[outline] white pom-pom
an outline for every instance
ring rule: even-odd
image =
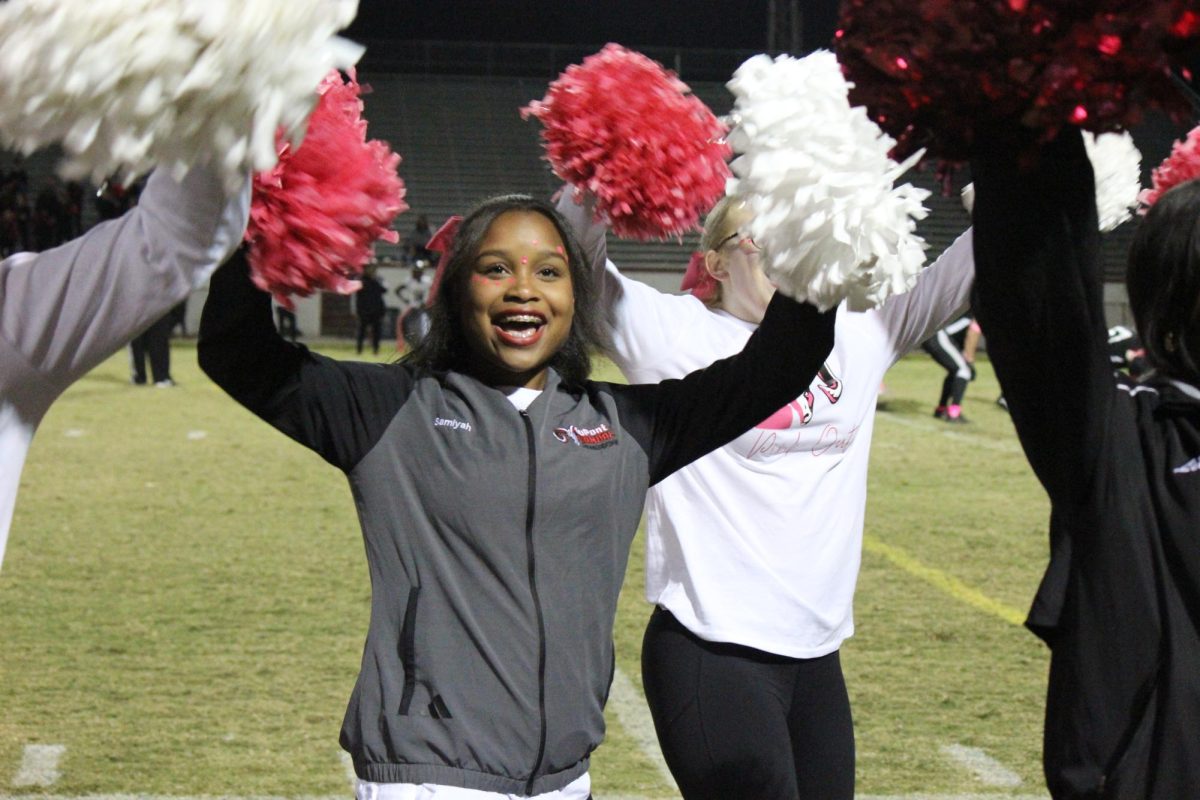
[[[361,55],[362,47],[333,35],[354,20],[357,0],[88,0],[10,0],[0,4],[0,137],[9,146],[27,153],[51,144],[61,144],[67,156],[61,170],[66,177],[101,179],[116,174],[127,180],[160,164],[180,175],[200,160],[216,163],[231,186],[242,183],[247,173],[270,168],[276,161],[276,131],[281,127],[298,140],[316,99],[315,88],[331,69],[351,67]]]
[[[1095,176],[1096,199],[1100,231],[1105,232],[1111,231],[1132,217],[1132,209],[1136,207],[1141,189],[1141,155],[1128,132],[1097,134],[1085,131],[1084,139]]]
[[[1137,205],[1140,192],[1141,154],[1130,135],[1125,132],[1096,135],[1084,130],[1083,136],[1095,177],[1096,200],[1100,230],[1105,233],[1111,231],[1132,217],[1132,211]],[[969,214],[973,211],[975,192],[972,182],[962,189],[963,205]]]
[[[887,156],[894,143],[868,117],[864,109],[849,106],[848,86],[832,53],[818,51],[804,58],[754,56],[739,67],[728,86],[736,98],[730,143],[740,155],[730,165],[736,177],[730,181],[729,192],[743,197],[753,215],[749,232],[764,251],[763,270],[782,292],[827,310],[845,300],[851,310],[865,310],[913,287],[925,259],[923,239],[915,235],[915,223],[928,213],[921,203],[930,193],[907,184],[896,188],[893,182],[919,158],[920,154],[899,165]]]

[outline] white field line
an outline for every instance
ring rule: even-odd
[[[940,749],[943,755],[974,773],[977,779],[986,786],[998,788],[1014,788],[1021,785],[1022,778],[985,753],[982,749],[954,744],[952,745],[943,745]]]
[[[50,787],[60,778],[59,763],[66,751],[66,747],[62,745],[25,745],[21,765],[12,782],[13,787]]]
[[[613,681],[606,708],[613,712],[626,734],[632,737],[647,760],[654,765],[661,779],[674,793],[678,794],[678,788],[662,756],[651,717],[645,700],[629,678],[619,668],[614,671]]]
[[[674,782],[661,757],[653,731],[653,726],[641,696],[627,676],[617,670],[608,707],[614,708],[625,732],[636,738],[647,758],[659,768],[665,781],[677,792]],[[341,760],[350,788],[346,795],[307,795],[288,797],[282,796],[102,794],[82,795],[8,795],[0,794],[0,800],[140,800],[347,800],[354,796],[355,777],[349,755],[342,752]],[[67,748],[59,745],[49,746],[30,745],[26,747],[22,768],[14,782],[15,786],[49,786],[58,778],[57,763]],[[975,770],[980,780],[990,785],[1011,787],[1020,784],[1020,778],[1007,770],[978,750],[953,745],[942,747],[943,753]],[[858,800],[1046,800],[1046,794],[1013,795],[1008,793],[932,794],[917,793],[905,795],[858,795]],[[48,783],[19,783],[30,764],[49,765],[53,776]],[[595,800],[660,800],[641,796],[597,795]],[[29,770],[28,775],[38,774],[36,770]],[[959,759],[964,754],[969,761]]]
[[[1013,454],[1021,454],[1022,450],[1019,445],[1011,442],[993,440],[977,436],[973,436],[951,428],[949,423],[926,423],[906,418],[890,412],[880,410],[876,412],[876,420],[881,419],[892,423],[930,433],[937,434],[949,439],[963,442],[975,447]]]
[[[356,794],[357,788],[357,776],[354,769],[352,759],[349,753],[344,750],[340,752],[340,760],[342,767],[350,788],[351,794]]]

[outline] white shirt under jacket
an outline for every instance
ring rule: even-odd
[[[179,183],[162,170],[151,175],[136,207],[120,218],[97,225],[79,238],[41,253],[18,253],[0,262],[0,559],[2,563],[24,461],[36,429],[52,402],[70,385],[187,297],[240,243],[250,206],[248,186],[231,198],[214,172],[197,166]]]
[[[852,604],[861,558],[869,454],[878,389],[891,364],[966,310],[975,273],[970,229],[923,272],[914,290],[886,302],[882,308],[862,313],[839,310],[834,349],[810,392],[728,445],[690,464],[651,488],[647,502],[646,599],[670,611],[685,626],[702,639],[739,644],[794,658],[815,658],[835,651],[854,631]],[[604,296],[609,308],[616,362],[630,382],[652,382],[678,377],[740,351],[756,326],[721,311],[714,312],[690,295],[670,295],[623,276],[603,255],[603,231],[586,219],[587,210],[566,200],[558,204],[579,233],[593,264],[604,264]]]

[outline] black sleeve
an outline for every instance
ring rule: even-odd
[[[200,368],[234,399],[286,435],[318,452],[325,460],[348,471],[374,446],[410,392],[413,378],[405,366],[336,361],[280,338],[272,321],[270,298],[252,284],[244,254],[241,250],[214,274],[201,320],[198,347]]]
[[[974,210],[977,314],[1021,444],[1034,470],[1053,501],[1074,501],[1095,482],[1095,470],[1113,434],[1111,420],[1116,387],[1108,360],[1099,253],[1099,235],[1092,170],[1079,130],[1067,128],[1048,144],[1034,144],[1033,135],[996,138],[972,161],[977,196]]]
[[[614,388],[623,423],[648,454],[651,486],[684,466],[736,438],[803,393],[814,379],[833,347],[836,309],[821,313],[812,305],[798,303],[777,292],[769,305],[765,317],[740,353],[682,377],[657,383]]]

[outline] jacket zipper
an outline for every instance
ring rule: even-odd
[[[532,796],[534,783],[545,756],[547,730],[545,696],[546,639],[544,618],[539,596],[536,577],[536,563],[533,536],[533,521],[535,502],[536,471],[534,430],[531,419],[526,411],[520,411],[525,424],[529,458],[527,492],[526,524],[525,529],[528,558],[528,568],[530,588],[537,619],[539,640],[538,679],[540,724],[538,753],[527,784],[525,794]]]

